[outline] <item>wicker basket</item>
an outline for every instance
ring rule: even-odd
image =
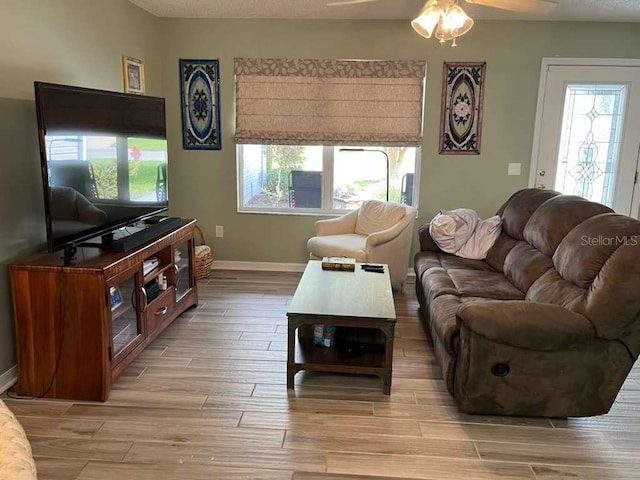
[[[210,246],[206,245],[206,238],[201,228],[197,225],[194,226],[199,235],[200,239],[200,245],[195,246],[195,275],[197,279],[203,279],[209,276],[211,272],[211,268],[213,260],[212,253]]]

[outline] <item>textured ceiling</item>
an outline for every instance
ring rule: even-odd
[[[373,0],[341,5],[330,5],[336,3],[355,0],[128,0],[157,16],[164,17],[254,18],[296,18],[319,19],[410,19],[416,16],[426,0]],[[558,6],[545,16],[541,16],[513,13],[493,8],[467,4],[461,0],[460,3],[473,19],[526,20],[590,21],[640,22],[640,0],[556,0]]]

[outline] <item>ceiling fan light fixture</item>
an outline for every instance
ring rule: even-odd
[[[457,5],[453,5],[442,14],[436,33],[436,38],[443,38],[446,40],[453,39],[465,34],[472,28],[474,21],[464,12],[462,8]]]
[[[441,13],[441,9],[438,4],[438,0],[429,0],[425,5],[416,18],[412,20],[411,24],[413,29],[420,35],[427,39],[431,37],[435,28],[440,20]]]
[[[442,43],[449,40],[453,40],[452,46],[455,46],[455,39],[460,36],[468,32],[472,27],[474,23],[473,19],[469,17],[459,5],[456,0],[429,0],[425,5],[418,16],[411,23],[412,27],[417,33],[426,38],[431,38],[435,31],[435,36]]]

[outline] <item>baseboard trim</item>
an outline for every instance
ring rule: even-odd
[[[414,284],[415,284],[416,280],[416,277],[415,272],[413,268],[409,268],[408,270],[407,279],[407,283]]]
[[[4,373],[0,375],[0,395],[6,391],[14,385],[17,381],[17,366],[13,366],[8,370]]]
[[[262,271],[285,272],[303,272],[306,266],[306,263],[290,263],[268,262],[227,261],[214,261],[212,265],[212,270],[241,270]],[[407,283],[415,283],[415,273],[413,268],[409,268],[407,275]]]
[[[289,263],[267,262],[230,261],[214,261],[212,267],[213,270],[241,270],[262,271],[285,272],[303,272],[306,266],[306,263]]]

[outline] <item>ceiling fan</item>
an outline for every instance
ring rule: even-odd
[[[557,6],[557,0],[468,0],[464,0],[470,4],[476,4],[495,8],[524,13],[541,14],[545,14]],[[325,4],[328,6],[342,6],[376,2],[377,0],[337,0]],[[443,4],[448,3],[458,3],[451,0],[441,0],[439,3]]]
[[[452,47],[456,47],[456,38],[468,32],[472,27],[474,22],[459,5],[457,0],[428,0],[418,15],[411,23],[414,30],[420,35],[428,39],[434,34],[443,44],[448,40],[453,40]],[[557,1],[549,0],[464,0],[470,4],[474,4],[522,13],[526,13],[544,15],[557,6]],[[379,0],[337,0],[327,3],[327,6],[342,6],[373,2]]]

